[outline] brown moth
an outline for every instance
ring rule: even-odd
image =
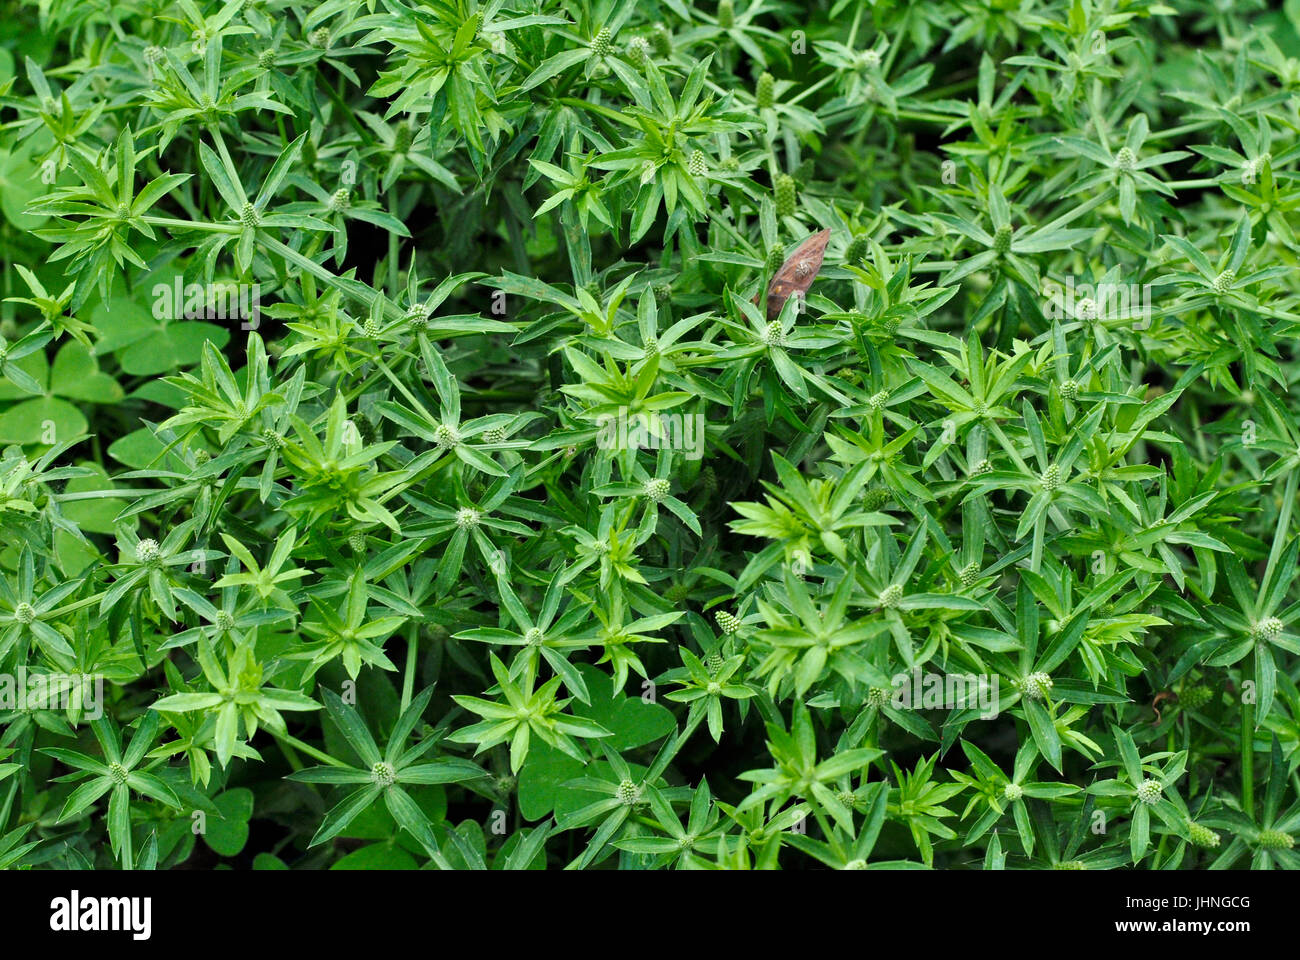
[[[776,320],[787,300],[793,295],[805,296],[821,267],[830,235],[830,229],[824,229],[804,240],[773,276],[767,289],[767,316],[769,321]],[[759,304],[759,295],[755,296],[753,303]]]

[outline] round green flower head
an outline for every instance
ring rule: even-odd
[[[1054,491],[1060,487],[1062,480],[1060,467],[1056,464],[1051,464],[1042,472],[1041,481],[1043,489],[1049,492]]]
[[[1154,804],[1160,799],[1163,789],[1163,785],[1158,781],[1150,778],[1146,778],[1136,787],[1136,794],[1139,801],[1149,805]]]
[[[328,48],[331,39],[330,30],[326,27],[319,27],[310,32],[308,36],[308,43],[313,47],[322,49]]]
[[[881,593],[879,599],[879,603],[882,608],[895,608],[904,597],[904,590],[902,586],[898,584],[890,584]]]
[[[329,205],[332,212],[339,212],[351,208],[351,191],[346,188],[339,188],[331,197]]]
[[[769,274],[774,274],[781,267],[784,262],[785,256],[783,248],[775,246],[768,250],[765,265],[765,271]]]
[[[888,704],[891,698],[891,691],[885,688],[876,687],[872,687],[868,689],[867,700],[868,707],[880,708]]]
[[[507,432],[505,426],[497,426],[490,429],[484,433],[484,442],[491,444],[499,444],[504,442],[507,438]]]
[[[241,225],[247,228],[252,228],[258,226],[260,222],[260,215],[252,202],[246,201],[241,209],[240,216]]]
[[[762,334],[762,340],[764,344],[771,346],[780,346],[785,344],[785,333],[780,321],[772,321],[767,324]]]
[[[1080,386],[1078,382],[1072,379],[1068,379],[1061,383],[1059,388],[1061,397],[1066,400],[1075,401],[1078,397],[1080,390]]]
[[[1213,281],[1212,287],[1216,293],[1221,294],[1227,293],[1236,279],[1236,270],[1228,269],[1220,273]]]
[[[1003,793],[1006,800],[1014,802],[1021,799],[1023,795],[1023,788],[1019,785],[1015,783],[1008,783],[1005,787]]]
[[[372,782],[381,787],[388,787],[395,783],[395,773],[393,767],[386,762],[381,761],[373,764],[371,772],[371,778]]]
[[[434,439],[436,446],[440,449],[448,449],[454,447],[459,444],[460,438],[458,430],[453,426],[444,424],[440,424],[436,429],[434,433]]]
[[[1198,684],[1183,690],[1179,697],[1180,704],[1187,710],[1197,710],[1209,703],[1213,698],[1214,694],[1210,687],[1204,684]]]
[[[1003,255],[1010,252],[1013,232],[1013,227],[1009,225],[1004,225],[998,228],[994,236],[994,242],[993,246],[996,253]]]
[[[773,108],[775,100],[774,87],[775,82],[774,78],[769,72],[765,72],[758,78],[756,89],[756,99],[757,107],[761,110]]]
[[[644,68],[650,58],[650,43],[644,37],[636,36],[629,40],[626,51],[628,60],[639,69]]]
[[[662,478],[655,478],[645,482],[643,489],[643,493],[645,497],[653,502],[658,503],[662,502],[668,496],[670,489],[670,481]]]
[[[276,57],[276,51],[272,48],[268,48],[261,51],[258,57],[258,65],[263,69],[269,69],[274,66]]]
[[[1115,159],[1115,166],[1117,170],[1124,172],[1131,172],[1134,168],[1136,161],[1134,153],[1129,147],[1125,146],[1120,149],[1116,154]]]
[[[862,234],[854,237],[846,249],[845,256],[845,263],[850,264],[857,264],[862,262],[866,257],[869,251],[869,236]]]
[[[865,510],[872,511],[878,510],[882,507],[891,499],[891,493],[886,489],[877,487],[875,488],[870,488],[863,494],[863,506]]]
[[[691,153],[688,163],[688,173],[694,177],[701,178],[707,176],[708,168],[705,155],[702,150],[696,149]]]
[[[704,661],[706,669],[711,675],[717,673],[722,667],[724,663],[724,658],[716,651],[707,656]]]
[[[30,603],[25,601],[19,603],[15,608],[13,616],[16,621],[27,626],[36,620],[36,614],[34,606]]]
[[[1046,672],[1038,671],[1030,674],[1021,681],[1022,694],[1030,699],[1040,701],[1046,699],[1054,684],[1052,678]]]
[[[151,538],[140,539],[136,547],[136,554],[140,563],[148,565],[157,565],[161,559],[161,552],[160,547],[157,541]]]
[[[1281,634],[1284,626],[1278,617],[1268,617],[1253,625],[1252,638],[1258,641],[1274,642]]]
[[[223,633],[229,632],[234,626],[234,618],[227,610],[219,610],[215,620],[215,624],[218,630]]]
[[[959,576],[960,581],[964,587],[971,587],[978,581],[981,570],[981,567],[978,561],[973,561],[961,569]]]
[[[394,134],[394,152],[401,154],[406,152],[413,143],[415,132],[410,123],[403,122],[397,125]]]
[[[719,26],[723,29],[729,29],[734,26],[735,21],[733,0],[719,0],[717,11],[717,21]]]
[[[121,763],[114,761],[109,764],[110,775],[115,783],[121,784],[127,782],[128,771]]]
[[[715,619],[718,625],[725,635],[732,635],[738,632],[741,626],[741,621],[730,613],[726,611],[718,610],[715,614]]]
[[[609,55],[611,48],[611,44],[612,34],[608,27],[601,27],[592,38],[590,46],[593,55],[597,57],[605,57]]]
[[[458,510],[456,516],[456,524],[458,528],[465,529],[477,526],[480,521],[480,515],[478,510],[470,507],[465,507]]]
[[[631,780],[624,779],[619,784],[617,790],[617,797],[621,803],[629,806],[634,804],[639,800],[641,792],[640,787]]]

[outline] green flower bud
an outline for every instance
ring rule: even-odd
[[[1137,785],[1136,794],[1139,801],[1148,805],[1153,805],[1160,799],[1163,789],[1163,784],[1156,780],[1147,778]]]
[[[793,217],[796,209],[796,185],[794,179],[787,174],[779,173],[774,178],[774,194],[777,217]]]
[[[717,12],[717,21],[719,26],[723,29],[729,29],[733,27],[735,21],[733,0],[719,0]]]
[[[904,596],[904,590],[902,586],[898,584],[891,584],[879,595],[879,605],[883,608],[887,609],[896,607],[900,603]]]
[[[453,426],[441,424],[435,429],[434,438],[436,446],[440,449],[448,449],[454,447],[459,444],[460,438],[458,430]]]
[[[1212,830],[1196,822],[1188,821],[1188,833],[1192,843],[1197,846],[1211,849],[1219,847],[1221,837]]]
[[[151,566],[158,565],[161,559],[161,551],[158,542],[151,538],[140,539],[136,547],[136,554],[140,563]]]
[[[878,510],[886,504],[892,497],[890,491],[884,488],[869,488],[863,495],[863,507],[868,511],[874,511]]]
[[[1005,225],[998,228],[994,237],[994,251],[1000,255],[1004,255],[1010,251],[1013,232],[1013,227],[1009,225]]]
[[[646,498],[655,503],[660,503],[668,496],[670,489],[670,482],[666,479],[656,478],[647,481],[644,485],[643,490],[643,494]]]
[[[671,32],[661,23],[657,23],[651,33],[650,42],[657,56],[664,58],[670,57],[672,53],[672,41]]]
[[[1053,680],[1047,673],[1039,671],[1030,674],[1021,681],[1020,685],[1023,695],[1032,700],[1044,701],[1054,684]]]
[[[850,264],[857,264],[864,261],[870,249],[868,235],[856,235],[845,250],[845,263]]]
[[[756,90],[757,107],[762,110],[773,108],[775,100],[774,78],[769,72],[765,72],[758,78]]]
[[[702,150],[695,149],[690,156],[688,164],[688,173],[693,177],[702,178],[707,175],[708,169],[705,155]]]
[[[643,69],[650,59],[650,43],[643,37],[635,36],[628,43],[626,53],[628,60],[639,69]]]
[[[1260,830],[1257,842],[1259,847],[1266,850],[1291,850],[1294,846],[1295,840],[1290,834],[1274,829]]]
[[[590,46],[593,56],[600,58],[608,56],[611,49],[612,34],[608,27],[601,27],[596,33],[591,41]]]

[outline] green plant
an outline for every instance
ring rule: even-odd
[[[158,867],[771,869],[1300,867],[1300,606],[1298,260],[1300,27],[1293,5],[1047,0],[1039,3],[500,0],[69,2],[22,0],[0,32],[0,868]]]

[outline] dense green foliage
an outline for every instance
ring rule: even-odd
[[[1300,589],[1297,255],[1300,6],[1153,0],[710,1],[447,0],[27,0],[0,24],[0,528],[0,866],[527,868],[1300,867]]]

